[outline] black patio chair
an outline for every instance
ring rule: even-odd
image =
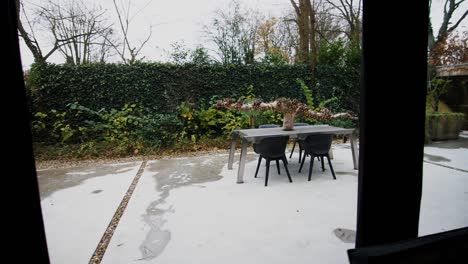
[[[304,150],[304,154],[302,160],[299,170],[299,174],[301,172],[303,165],[305,161],[306,155],[310,155],[310,165],[309,170],[308,181],[310,181],[312,173],[314,158],[319,156],[321,159],[322,171],[325,171],[324,164],[324,157],[326,157],[333,177],[336,181],[336,177],[330,159],[329,154],[328,154],[331,148],[333,136],[332,134],[316,134],[312,135],[309,135],[305,140],[298,142]]]
[[[300,140],[298,139],[294,139],[293,142],[294,142],[293,147],[291,151],[289,159],[290,157],[291,159],[296,146],[296,143]],[[311,124],[307,123],[294,123],[295,128],[297,126],[308,126]],[[301,158],[303,150],[299,144],[299,162],[301,162]]]
[[[268,182],[270,163],[270,161],[275,160],[278,172],[279,175],[280,173],[279,159],[282,161],[288,177],[290,183],[292,180],[288,169],[285,155],[285,151],[286,147],[289,137],[285,136],[280,137],[271,137],[262,139],[260,142],[253,144],[254,151],[260,155],[259,158],[258,163],[254,177],[256,178],[259,170],[262,158],[266,160],[266,169],[265,186],[267,186]]]
[[[279,127],[278,125],[274,124],[263,124],[258,126],[260,127],[258,128],[275,128]],[[286,160],[286,164],[288,164],[287,158]]]

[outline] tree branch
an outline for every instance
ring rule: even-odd
[[[148,42],[152,35],[152,28],[150,25],[150,32],[147,38],[143,42],[137,50],[136,49],[135,56],[139,54],[141,50],[147,42]]]
[[[468,14],[468,10],[467,10],[454,25],[447,30],[447,32],[451,33],[449,32],[451,32],[458,27],[458,26],[461,22],[461,21],[465,19]]]
[[[292,4],[296,12],[296,13],[298,17],[301,13],[300,9],[299,8],[294,0],[290,0],[290,1]]]
[[[26,30],[24,28],[21,20],[20,11],[22,8],[24,15],[25,13],[26,14],[24,10],[24,7],[20,1],[21,0],[16,0],[15,3],[16,7],[17,21],[17,26],[19,33],[19,34],[33,55],[35,61],[38,62],[44,62],[45,60],[42,55],[42,52],[34,35],[33,33],[32,35],[32,39]],[[31,29],[31,25],[29,20],[26,15],[25,15],[26,19],[27,22]]]

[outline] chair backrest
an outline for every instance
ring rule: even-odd
[[[281,136],[279,137],[270,137],[261,139],[259,143],[255,143],[253,146],[256,153],[266,157],[280,157],[284,155],[287,144],[289,137],[287,136]]]
[[[311,124],[307,123],[294,123],[294,126],[308,126]]]
[[[306,136],[308,137],[302,143],[304,148],[309,152],[316,154],[324,154],[328,153],[330,149],[332,144],[333,136],[332,134],[313,134],[313,135]]]
[[[278,125],[274,124],[262,124],[264,125],[259,125],[259,128],[274,128],[279,127]]]

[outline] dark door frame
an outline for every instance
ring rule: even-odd
[[[4,256],[12,256],[17,262],[22,259],[32,259],[34,263],[49,263],[49,259],[46,241],[40,202],[39,190],[32,146],[32,140],[30,128],[30,115],[27,105],[22,66],[19,47],[15,4],[15,0],[7,0],[6,4],[7,16],[6,14],[7,36],[6,66],[8,73],[3,80],[4,84],[2,91],[5,105],[9,104],[8,108],[4,108],[4,134],[3,150],[6,167],[12,169],[11,173],[2,174],[4,179],[2,191],[4,202],[7,206],[6,217],[12,224],[4,224],[3,228],[11,233],[5,241],[14,251],[4,250]]]
[[[358,203],[356,248],[370,246],[418,237],[419,216],[422,187],[425,107],[427,73],[427,47],[429,10],[428,1],[407,1],[403,3],[396,1],[387,2],[363,0],[363,48],[361,77],[360,126],[360,151],[358,190]]]

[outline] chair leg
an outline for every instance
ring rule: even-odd
[[[322,171],[325,171],[324,162],[323,156],[322,155],[321,161]]]
[[[315,158],[313,153],[311,153],[310,156],[311,156],[310,161],[309,172],[308,181],[311,181],[311,176],[313,168],[313,162]]]
[[[326,155],[328,162],[329,166],[333,176],[334,180],[336,180],[336,178],[333,167],[332,166],[330,159],[328,154]]]
[[[291,151],[289,159],[290,158],[291,158],[293,154],[296,144],[297,141],[294,141],[293,147]]]
[[[286,155],[283,156],[286,162],[287,165],[288,163],[288,162],[286,158]]]
[[[259,168],[261,164],[262,157],[260,155],[258,162],[258,163],[255,174],[254,178],[257,178],[257,173],[258,175]]]
[[[292,179],[289,172],[286,161],[286,158],[284,157],[282,157],[283,164],[285,169],[290,183],[292,183]]]
[[[280,170],[279,161],[280,160],[276,159],[276,164],[278,172],[279,176],[280,174]]]
[[[300,144],[299,147],[299,162],[301,162],[301,158],[303,150]]]
[[[300,173],[304,164],[306,156],[306,154],[305,152],[302,158],[302,161],[298,172]]]
[[[269,174],[270,160],[268,157],[266,160],[266,172],[265,183],[265,187],[267,186]]]

